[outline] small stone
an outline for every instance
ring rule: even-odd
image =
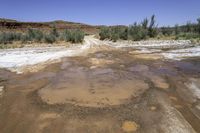
[[[3,92],[4,86],[0,86],[0,95],[1,97]]]
[[[152,76],[151,79],[155,86],[156,87],[166,90],[169,88],[169,84],[165,81],[166,80],[161,77],[157,76]]]
[[[170,96],[170,100],[177,101],[177,98],[173,96]]]
[[[151,106],[150,109],[151,111],[155,111],[157,108],[155,106]]]
[[[96,66],[91,66],[90,69],[94,69],[98,67]]]
[[[200,104],[199,104],[197,105],[196,106],[196,107],[199,111],[200,109]]]
[[[180,109],[184,107],[180,105],[175,105],[175,108]]]
[[[133,121],[125,121],[122,126],[122,129],[126,132],[135,132],[139,127],[139,125]]]
[[[121,68],[122,66],[122,68],[126,66],[122,65],[120,65]]]

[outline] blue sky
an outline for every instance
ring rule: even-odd
[[[165,25],[183,24],[190,20],[191,22],[195,22],[197,17],[200,17],[200,0],[0,0],[0,18],[9,18],[16,19],[22,21],[43,21],[60,20],[64,20],[84,23],[96,25],[100,24],[105,25],[109,25],[124,24],[126,25],[131,24],[136,21],[140,22],[144,17],[150,17],[152,14],[156,14],[157,22],[160,26]]]

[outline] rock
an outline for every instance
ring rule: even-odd
[[[139,125],[133,121],[125,121],[122,126],[122,129],[126,132],[133,132],[137,131],[137,130],[139,127]]]
[[[111,64],[115,63],[114,62],[113,60],[104,59],[98,58],[90,58],[89,61],[92,65],[99,66],[103,66]]]
[[[150,109],[151,111],[155,111],[157,108],[155,106],[151,106]]]
[[[141,72],[148,71],[149,70],[148,66],[144,65],[135,65],[131,67],[130,66],[129,71],[134,72]]]
[[[155,86],[156,87],[160,88],[165,90],[169,88],[169,84],[165,81],[166,80],[159,76],[152,76],[151,79]]]
[[[0,95],[1,97],[3,92],[4,86],[0,86]]]
[[[120,65],[121,68],[124,68],[126,66],[124,65]]]
[[[169,100],[175,101],[179,100],[175,97],[173,96],[168,97],[171,99]]]
[[[94,69],[98,67],[96,66],[91,66],[90,69]]]

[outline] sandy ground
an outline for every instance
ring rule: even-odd
[[[44,65],[45,64],[54,63],[60,61],[61,58],[64,57],[76,56],[81,54],[86,53],[89,51],[94,53],[96,48],[97,49],[104,47],[109,47],[121,49],[126,48],[133,48],[132,54],[143,54],[142,56],[138,55],[140,57],[145,56],[145,54],[152,54],[149,56],[156,56],[164,59],[179,60],[192,57],[199,57],[200,55],[200,46],[198,45],[194,45],[189,41],[185,40],[175,41],[149,41],[129,42],[125,41],[119,42],[114,43],[109,41],[100,41],[92,36],[87,36],[85,39],[83,44],[79,44],[78,46],[72,46],[69,48],[61,46],[55,47],[47,47],[25,48],[20,48],[14,49],[0,50],[0,68],[6,68],[12,71],[16,71],[18,73],[22,73],[24,68],[40,64]]]
[[[132,43],[130,47],[117,47],[112,44],[105,41],[103,42],[88,36],[83,45],[70,48],[40,48],[5,50],[0,52],[0,64],[2,68],[0,72],[0,132],[5,133],[20,133],[24,132],[33,133],[53,133],[57,132],[62,133],[103,133],[118,133],[127,132],[150,133],[196,133],[200,132],[200,67],[199,46],[191,47],[191,43],[185,44],[184,49],[171,48],[167,50],[160,48],[135,48]],[[16,71],[22,73],[17,75]],[[173,45],[177,45],[175,41]]]

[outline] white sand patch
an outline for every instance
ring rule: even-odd
[[[193,45],[190,40],[146,40],[144,41],[120,41],[116,42],[104,41],[106,42],[110,45],[117,48],[123,48],[127,47],[138,48],[140,49],[141,48],[158,49],[175,48],[182,48],[189,47],[193,46]]]
[[[200,46],[195,47],[191,47],[189,46],[193,46],[190,41],[185,40],[177,41],[166,41],[162,40],[156,41],[151,40],[145,41],[131,42],[133,41],[122,41],[114,43],[110,41],[101,41],[97,39],[92,36],[86,36],[82,45],[74,46],[69,48],[63,47],[52,47],[30,48],[24,48],[12,49],[0,50],[0,68],[5,68],[14,71],[20,70],[20,68],[25,68],[23,67],[35,65],[46,62],[47,63],[51,63],[63,57],[66,57],[79,55],[82,53],[87,53],[93,49],[97,48],[101,49],[103,45],[104,46],[108,46],[114,48],[122,48],[127,47],[134,48],[133,55],[134,53],[145,54],[158,53],[158,55],[162,56],[167,59],[180,60],[184,58],[191,57],[196,57],[200,56]],[[166,52],[167,51],[162,51],[162,48],[168,48],[173,49]],[[172,50],[175,48],[181,48],[183,49]]]
[[[163,119],[161,121],[161,127],[164,131],[166,133],[196,133],[189,123],[187,122],[181,114],[181,113],[176,110],[176,109],[170,106],[164,105],[165,112],[164,115]]]
[[[0,51],[0,67],[3,68],[16,68],[28,65],[33,65],[47,61],[58,59],[65,56],[72,56],[81,52],[82,49],[76,50],[78,49],[72,50],[74,49],[69,49],[62,47],[45,47],[43,48],[28,48],[16,49]]]
[[[192,127],[182,115],[176,108],[172,107],[169,102],[165,100],[162,96],[158,94],[159,95],[156,95],[159,102],[162,106],[163,111],[163,115],[161,116],[163,116],[160,121],[160,124],[159,124],[161,128],[164,133],[196,133],[194,129]]]
[[[171,50],[167,52],[163,52],[162,55],[166,58],[168,59],[179,60],[186,58],[193,57],[200,57],[200,46],[195,46],[197,47],[192,47],[183,49]]]
[[[117,41],[119,42],[103,41],[105,42],[110,46],[117,48],[133,48],[137,50],[132,52],[133,53],[147,54],[151,54],[158,53],[166,59],[179,60],[192,57],[199,57],[200,55],[200,46],[192,44],[190,40],[148,40],[144,41],[135,41],[137,42],[129,41]],[[167,50],[169,51],[164,51]]]
[[[50,47],[32,48],[26,48],[10,49],[6,49],[0,50],[0,68],[4,68],[8,69],[12,71],[16,71],[20,69],[22,67],[34,65],[49,61],[50,62],[54,61],[52,60],[57,60],[63,57],[75,56],[80,54],[84,52],[86,50],[92,47],[92,45],[97,45],[93,42],[95,41],[91,41],[91,37],[86,37],[85,39],[85,43],[81,45],[74,46],[70,48],[62,47]]]

